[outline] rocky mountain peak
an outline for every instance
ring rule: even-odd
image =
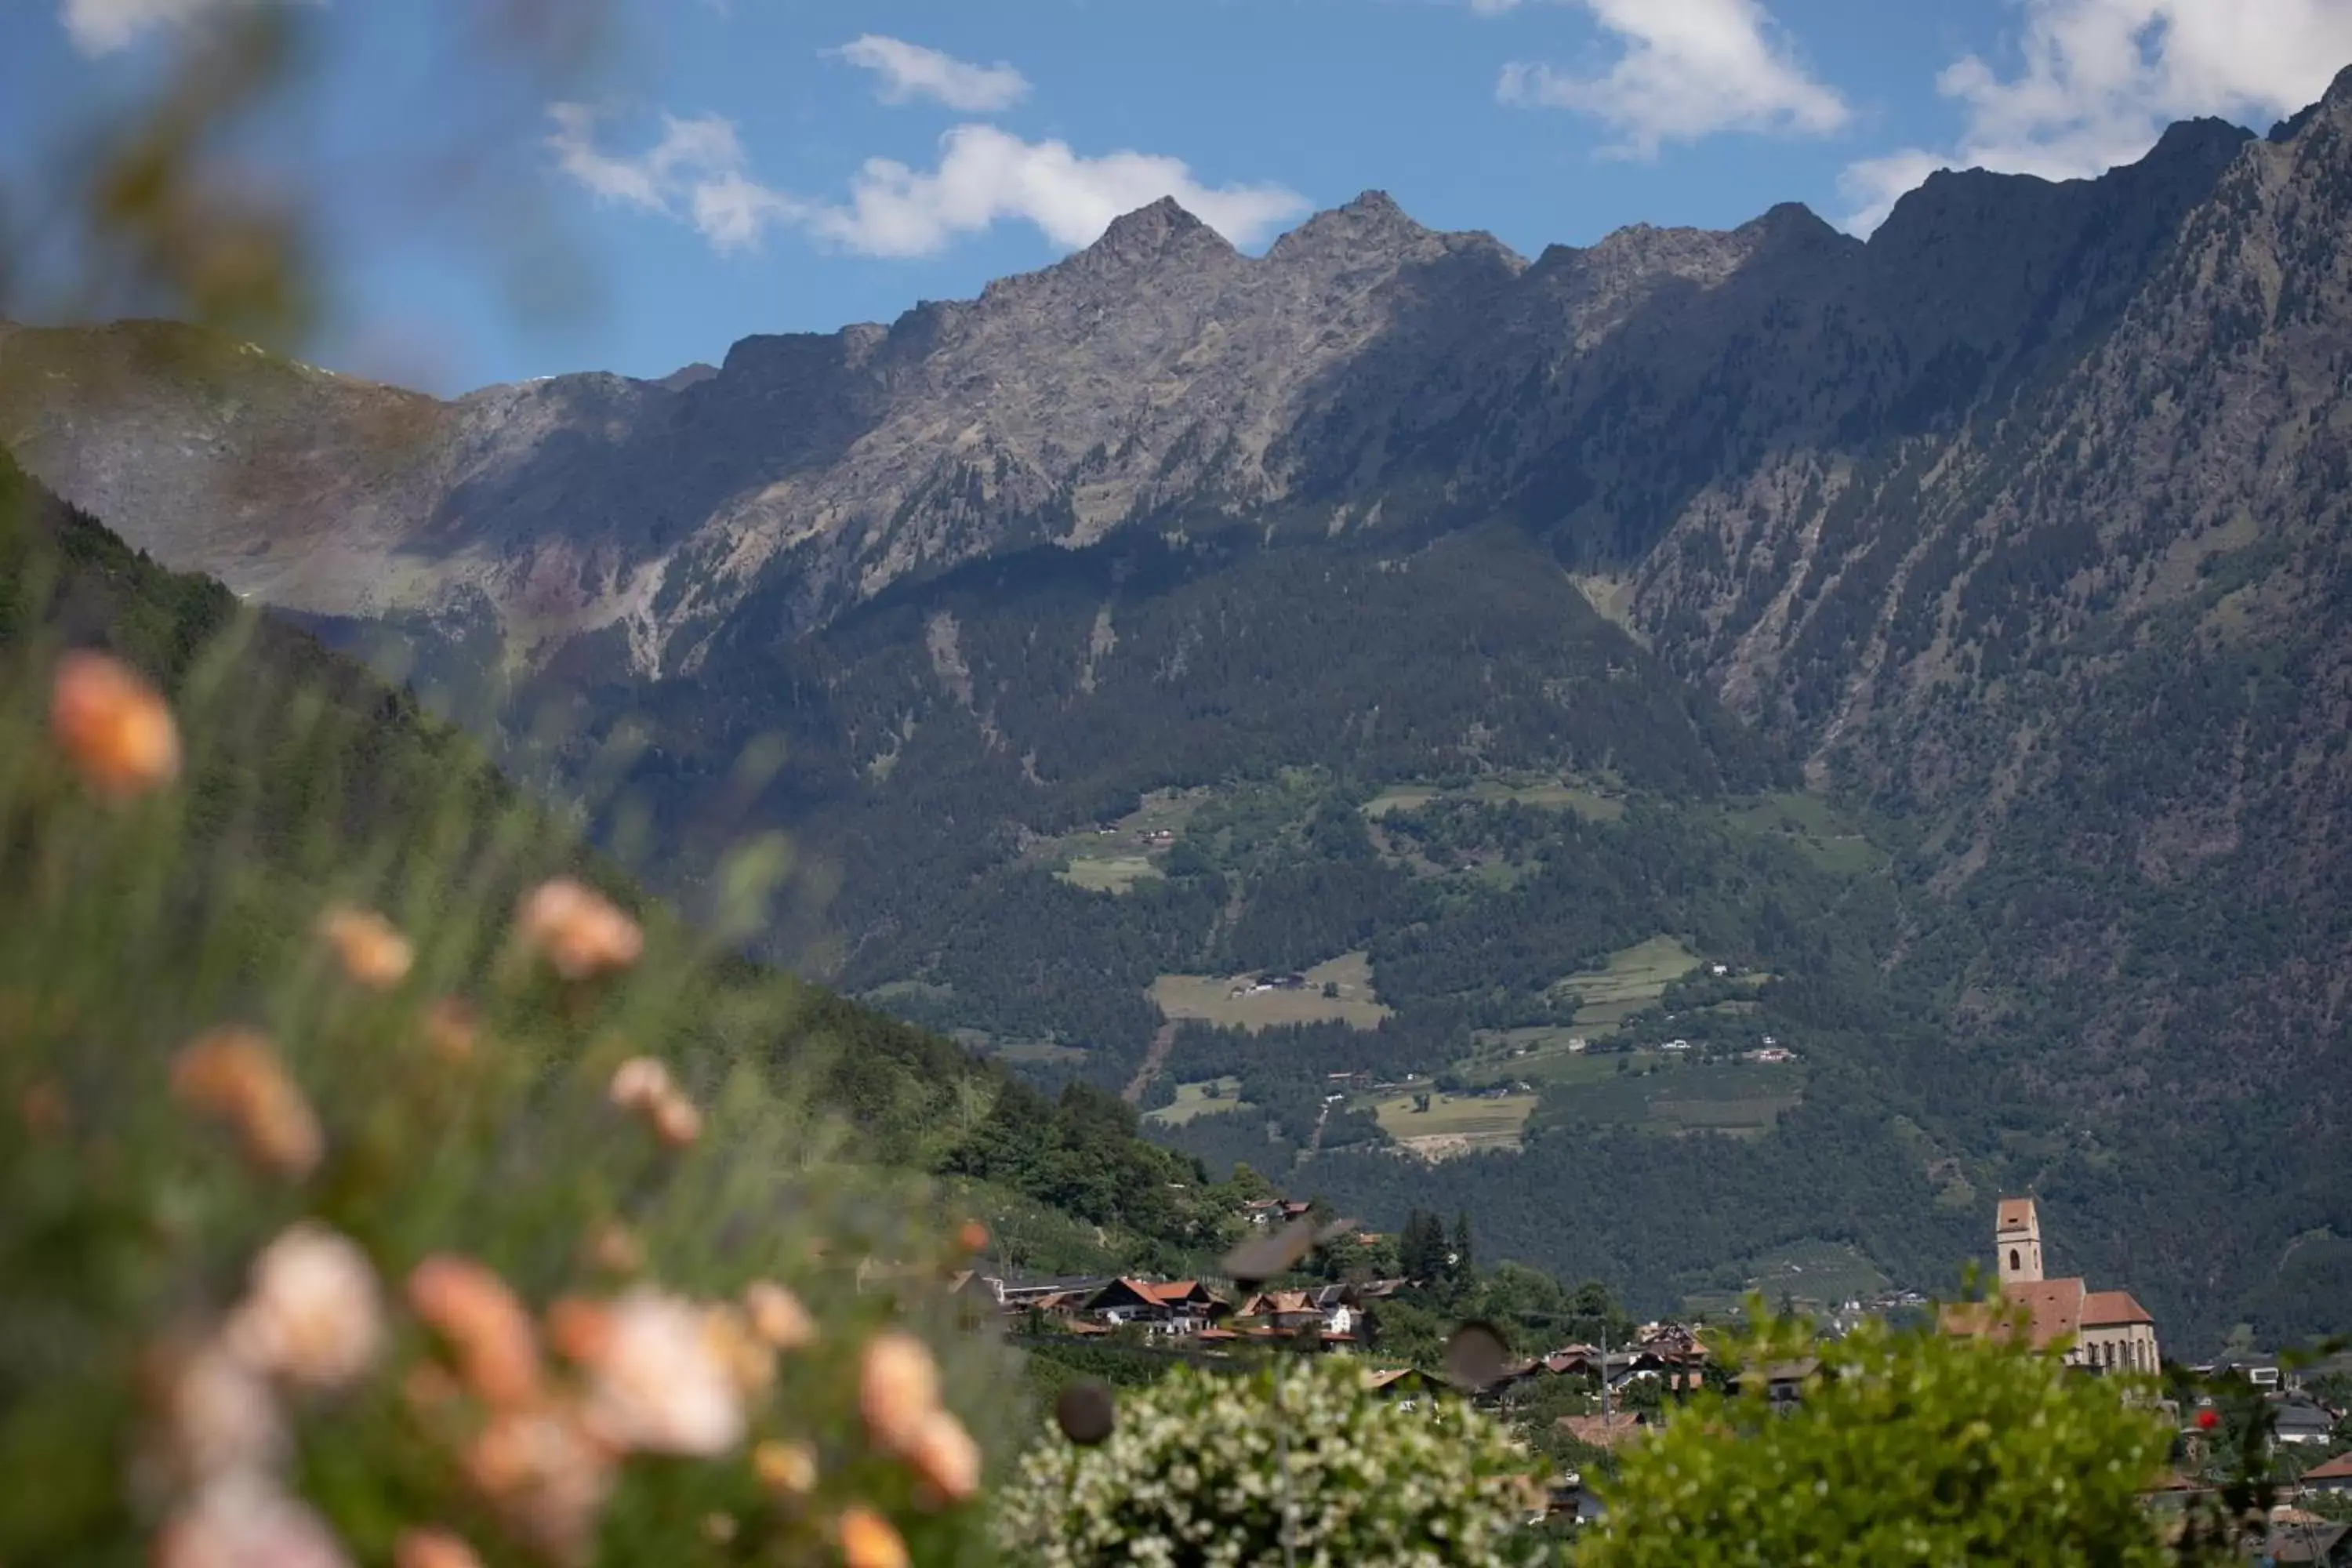
[[[1232,247],[1224,238],[1171,195],[1115,218],[1099,237],[1080,255],[1101,261],[1132,263],[1206,246],[1229,251]]]

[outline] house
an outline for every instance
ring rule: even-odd
[[[1235,1315],[1279,1333],[1294,1333],[1314,1329],[1327,1343],[1354,1343],[1366,1327],[1359,1288],[1347,1285],[1327,1285],[1309,1289],[1261,1291],[1244,1300]]]
[[[1384,1397],[1406,1397],[1430,1394],[1440,1391],[1440,1385],[1423,1371],[1412,1367],[1367,1369],[1361,1376],[1366,1388]]]
[[[2352,1494],[2352,1451],[2327,1460],[2303,1474],[2298,1484],[2303,1490],[2323,1492],[2336,1495]]]
[[[2273,1563],[2339,1564],[2352,1560],[2352,1547],[2345,1540],[2352,1526],[2297,1510],[2274,1510],[2260,1558]]]
[[[1820,1373],[1820,1361],[1816,1358],[1807,1357],[1788,1361],[1764,1363],[1751,1368],[1742,1368],[1732,1375],[1729,1385],[1734,1393],[1745,1393],[1752,1380],[1759,1384],[1769,1405],[1776,1406],[1793,1405],[1801,1399],[1804,1388]]]
[[[2021,1317],[2030,1343],[2038,1351],[2065,1342],[2064,1361],[2096,1373],[2119,1372],[2155,1373],[2160,1365],[2154,1318],[2126,1290],[2090,1290],[2081,1277],[2045,1279],[2038,1214],[2031,1197],[2000,1199],[1995,1223],[1996,1259],[2002,1301]],[[1987,1302],[1948,1306],[1942,1314],[1945,1331],[1961,1335],[2006,1334],[2012,1331],[2007,1316]]]
[[[1092,1320],[1109,1327],[1140,1325],[1152,1333],[1190,1334],[1213,1326],[1215,1320],[1227,1314],[1227,1304],[1196,1280],[1152,1282],[1124,1277],[1110,1280],[1084,1303],[1082,1310]]]
[[[1108,1281],[1099,1277],[1054,1277],[1031,1279],[1016,1282],[1009,1278],[998,1281],[994,1287],[999,1303],[1011,1310],[1043,1305],[1050,1298],[1064,1296],[1088,1297]]]
[[[2276,1442],[2293,1445],[2324,1445],[2331,1440],[2337,1421],[2334,1414],[2311,1400],[2294,1396],[2272,1398],[2270,1405],[2273,1419],[2273,1433]]]
[[[2284,1387],[2282,1371],[2274,1357],[2258,1352],[2232,1357],[2223,1357],[2192,1369],[2208,1380],[2241,1378],[2257,1390],[2273,1391]]]

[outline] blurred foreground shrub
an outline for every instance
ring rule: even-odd
[[[189,1568],[964,1562],[987,1561],[979,1444],[1003,1436],[1013,1363],[990,1338],[953,1330],[937,1281],[977,1238],[953,1235],[922,1188],[847,1158],[839,1132],[789,1076],[795,989],[750,984],[725,953],[758,913],[768,847],[736,868],[720,929],[694,936],[644,910],[548,816],[504,789],[465,744],[337,660],[295,673],[249,622],[188,647],[184,621],[108,598],[107,560],[47,560],[16,539],[0,612],[0,1562]],[[124,657],[59,647],[44,629],[79,603]]]
[[[1008,1558],[1049,1568],[1108,1568],[1114,1564],[1282,1564],[1286,1507],[1297,1563],[1391,1564],[1401,1568],[1476,1568],[1529,1561],[1542,1543],[1524,1524],[1543,1500],[1528,1458],[1497,1421],[1452,1398],[1408,1404],[1382,1399],[1365,1389],[1361,1363],[1344,1357],[1289,1359],[1244,1377],[1181,1368],[1150,1387],[1121,1394],[1116,1428],[1099,1447],[1042,1447],[1025,1457],[999,1509]]]
[[[1704,1394],[1675,1411],[1662,1431],[1625,1451],[1614,1480],[1602,1489],[1605,1517],[1579,1545],[1575,1562],[1612,1568],[1706,1563],[1847,1564],[2156,1564],[2172,1561],[2140,1497],[2161,1476],[2172,1433],[2153,1402],[2154,1383],[2096,1378],[2025,1346],[2022,1336],[1958,1338],[1928,1326],[1897,1331],[1873,1321],[1842,1339],[1816,1342],[1801,1324],[1771,1317],[1759,1298],[1748,1302],[1752,1331],[1728,1347],[1731,1363],[1746,1370],[1738,1394]],[[1794,1404],[1775,1405],[1767,1390],[1773,1380],[1801,1389]]]

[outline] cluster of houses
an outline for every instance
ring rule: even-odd
[[[1282,1340],[1302,1348],[1346,1351],[1362,1343],[1365,1314],[1370,1304],[1391,1297],[1407,1284],[1403,1279],[1370,1280],[1227,1296],[1198,1279],[1152,1280],[1129,1276],[1019,1281],[967,1272],[951,1281],[955,1294],[987,1304],[1005,1318],[1046,1331],[1084,1338],[1131,1330],[1164,1342],[1213,1348],[1249,1339]]]

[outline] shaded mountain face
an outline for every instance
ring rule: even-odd
[[[0,433],[31,467],[143,546],[457,683],[488,673],[572,708],[583,757],[629,733],[650,818],[683,846],[712,800],[793,827],[839,878],[808,963],[908,1012],[1145,1097],[1280,1053],[1170,1013],[1164,980],[1361,954],[1389,1016],[1376,1037],[1286,1041],[1293,1063],[1458,1072],[1502,1035],[1584,1016],[1559,997],[1657,935],[1770,974],[1747,1019],[1811,1046],[1804,1107],[1732,1152],[1695,1136],[1618,1148],[1568,1090],[1548,1089],[1521,1154],[1449,1162],[1443,1180],[1501,1213],[1506,1244],[1568,1269],[1559,1211],[1517,1194],[1637,1175],[1657,1210],[1620,1280],[1658,1299],[1740,1247],[1842,1239],[1919,1281],[1975,1244],[1977,1200],[2031,1186],[2074,1237],[2072,1266],[2127,1280],[2175,1323],[2308,1327],[2320,1286],[2352,1276],[2345,979],[2352,971],[2352,634],[2344,496],[2352,475],[2352,79],[2264,139],[2212,121],[2177,126],[2138,163],[2087,183],[1948,172],[1909,195],[1866,244],[1785,205],[1729,234],[1638,228],[1524,261],[1486,236],[1433,234],[1373,193],[1245,258],[1171,202],[1133,213],[1065,262],[877,327],[742,340],[712,374],[565,376],[436,404],[139,324],[85,332],[0,329]],[[1183,807],[1123,893],[1070,879],[1071,842],[1181,794]],[[1324,1152],[1349,1134],[1298,1079],[1253,1087],[1276,1134],[1376,1204],[1387,1189]],[[1856,815],[1792,861],[1740,804],[1802,783]],[[746,799],[733,760],[757,735],[784,736],[786,761]],[[1698,1170],[1712,1171],[1707,1227],[1674,1212]]]

